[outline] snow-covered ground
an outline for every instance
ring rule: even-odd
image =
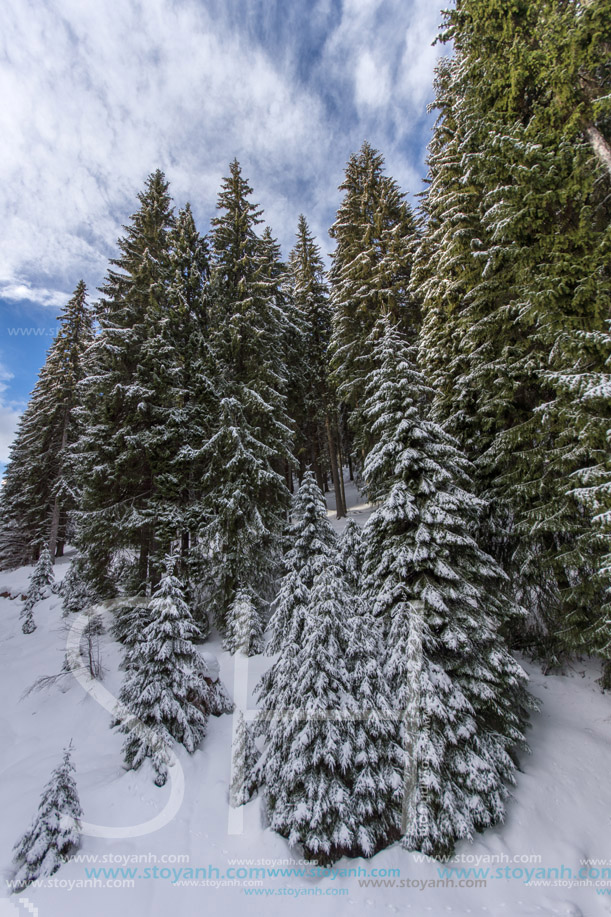
[[[576,665],[563,676],[543,676],[535,666],[527,665],[541,710],[534,715],[530,735],[532,754],[524,757],[505,824],[459,846],[456,860],[446,865],[426,861],[395,846],[370,860],[340,860],[333,875],[269,874],[274,870],[308,869],[282,839],[266,828],[259,799],[236,811],[227,807],[233,717],[212,718],[202,746],[192,757],[182,750],[177,753],[184,775],[184,799],[176,816],[157,832],[137,836],[137,827],[163,810],[173,787],[156,788],[148,764],[136,773],[122,769],[121,738],[109,730],[110,714],[70,675],[46,690],[22,696],[38,676],[59,673],[66,648],[67,624],[56,596],[35,607],[36,631],[27,637],[20,631],[19,612],[30,569],[24,569],[0,576],[0,591],[16,598],[0,598],[0,862],[4,879],[11,879],[12,846],[34,816],[41,791],[71,738],[80,797],[87,823],[128,829],[123,838],[84,836],[80,858],[65,865],[44,888],[31,886],[18,896],[0,890],[0,917],[37,912],[40,917],[104,917],[126,913],[133,917],[195,917],[204,914],[377,914],[449,915],[594,917],[611,913],[611,898],[598,883],[611,884],[611,704],[595,683],[597,672],[593,664]],[[215,639],[205,645],[206,652],[217,655],[226,688],[238,698],[244,679],[248,684],[248,705],[254,707],[251,691],[269,660],[228,656]],[[120,688],[119,648],[106,633],[102,638],[105,688],[116,696]],[[363,522],[371,511],[347,481],[348,514]],[[608,861],[607,880],[601,861],[578,876],[585,859]],[[87,869],[120,870],[115,875],[99,873],[97,887]],[[59,577],[67,570],[68,557],[55,568]],[[458,873],[473,868],[489,873]],[[194,880],[188,870],[202,870]],[[345,521],[333,522],[341,531]],[[330,517],[335,516],[331,494]]]

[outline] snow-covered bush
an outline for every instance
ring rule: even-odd
[[[263,646],[263,629],[261,617],[248,590],[239,589],[236,594],[227,614],[226,631],[223,643],[224,648],[233,654],[239,652],[249,656],[262,652]]]
[[[129,711],[125,717],[119,710],[119,730],[126,734],[123,750],[127,766],[136,769],[150,756],[156,774],[156,784],[162,787],[167,777],[167,750],[177,740],[192,754],[205,734],[210,704],[209,687],[204,676],[202,661],[193,643],[200,636],[184,598],[182,584],[173,574],[174,561],[169,558],[167,570],[147,608],[149,622],[136,639],[132,630],[133,643],[127,641],[129,648],[125,665],[126,675],[119,701]]]
[[[25,601],[20,616],[23,622],[22,629],[24,634],[32,633],[36,627],[33,616],[33,608],[39,602],[49,597],[52,593],[55,582],[52,560],[49,550],[46,546],[41,552],[38,560],[30,577]]]
[[[242,713],[237,713],[238,720],[232,752],[232,778],[230,788],[230,804],[235,807],[242,805],[250,801],[256,789],[255,768],[258,755],[252,732],[246,723]]]
[[[19,892],[40,877],[52,875],[74,854],[80,845],[80,834],[82,813],[75,781],[70,745],[65,749],[62,762],[54,771],[43,792],[37,814],[30,827],[14,847],[14,860],[17,868],[14,878],[14,891]]]

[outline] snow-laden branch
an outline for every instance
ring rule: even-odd
[[[590,125],[586,130],[588,138],[597,157],[606,168],[610,176],[611,174],[611,146],[599,130],[594,125]]]

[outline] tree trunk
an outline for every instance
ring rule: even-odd
[[[285,476],[287,488],[292,495],[294,492],[293,469],[290,463],[287,460],[285,463]]]
[[[149,553],[149,578],[151,586],[151,594],[157,587],[161,579],[161,570],[159,564],[159,553],[158,551],[159,543],[156,537],[155,532],[151,526]]]
[[[313,468],[317,484],[324,494],[324,485],[322,471],[319,456],[319,441],[318,430],[315,426],[310,446],[310,455],[311,467]]]
[[[342,445],[341,436],[338,428],[336,426],[336,439],[338,451],[338,460],[340,485],[342,496],[342,502],[345,516],[347,513],[347,507],[344,480],[344,466]]]
[[[189,555],[190,543],[190,536],[188,531],[183,531],[181,534],[181,555],[183,562],[187,561]]]
[[[318,459],[317,458],[313,460],[313,466],[316,479],[317,485],[324,494],[325,484]]]
[[[342,501],[342,494],[338,469],[337,460],[337,451],[336,444],[334,440],[334,436],[328,416],[326,419],[326,425],[331,471],[336,498],[337,518],[341,518],[345,516],[345,508]]]
[[[56,556],[58,534],[61,508],[58,497],[56,495],[54,502],[52,514],[49,541],[49,551],[54,564]]]
[[[53,507],[48,547],[53,564],[57,555],[56,554],[61,510],[60,500],[56,494]],[[67,443],[68,423],[68,419],[70,411],[70,405],[68,404],[64,413],[60,453],[60,457],[65,450]]]
[[[145,590],[145,586],[148,578],[148,572],[151,536],[150,525],[145,525],[141,527],[140,538],[140,547],[138,571],[139,579],[139,588]]]
[[[61,508],[59,523],[59,530],[57,538],[56,554],[56,558],[63,557],[68,529],[68,514],[65,508]]]

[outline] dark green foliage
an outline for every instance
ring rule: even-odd
[[[562,635],[563,641],[575,651],[595,652],[603,661],[601,683],[605,689],[611,688],[611,419],[611,336],[607,331],[590,335],[590,346],[595,344],[607,355],[604,371],[597,373],[569,373],[556,377],[555,382],[564,394],[567,406],[579,402],[579,414],[582,422],[581,439],[589,444],[588,463],[573,474],[567,483],[570,489],[568,496],[576,501],[590,526],[584,528],[575,555],[582,554],[591,578],[590,591],[598,600],[589,604],[575,604],[567,613],[566,630]],[[575,416],[567,413],[567,423],[575,422]]]
[[[458,439],[476,467],[476,483],[491,509],[481,524],[486,545],[510,572],[517,596],[530,610],[529,626],[515,638],[555,659],[576,647],[568,621],[581,619],[587,632],[590,610],[601,605],[600,579],[601,545],[583,505],[574,497],[573,474],[596,465],[604,442],[604,427],[591,422],[589,406],[559,381],[567,375],[601,372],[605,356],[595,339],[608,317],[611,300],[609,178],[592,144],[592,130],[607,131],[603,88],[609,84],[608,29],[599,3],[518,2],[510,5],[466,0],[446,15],[448,32],[455,42],[455,56],[439,66],[436,88],[440,117],[430,151],[430,188],[424,205],[428,225],[415,264],[413,282],[423,301],[424,322],[420,345],[422,363],[435,388],[434,413]]]
[[[83,385],[83,421],[86,425],[75,451],[82,476],[83,495],[79,518],[79,548],[87,558],[89,572],[98,590],[109,592],[115,587],[109,572],[113,557],[122,549],[137,550],[138,557],[124,585],[140,590],[156,577],[158,510],[156,499],[158,493],[157,474],[166,470],[167,457],[163,449],[164,431],[157,413],[165,401],[166,387],[157,372],[155,355],[160,343],[160,325],[169,312],[168,292],[170,276],[169,236],[174,224],[167,182],[160,170],[150,176],[144,192],[139,194],[140,209],[134,214],[118,244],[122,256],[112,260],[97,313],[99,332],[87,358],[88,377]]]
[[[477,520],[485,506],[473,493],[469,464],[451,436],[427,416],[431,391],[415,363],[415,349],[388,325],[377,346],[376,362],[380,368],[370,377],[364,411],[377,442],[365,461],[364,472],[370,493],[380,503],[365,527],[364,593],[374,613],[386,623],[386,671],[400,726],[396,737],[404,747],[406,775],[402,831],[406,847],[439,857],[449,856],[456,841],[503,819],[507,783],[514,783],[514,764],[509,752],[522,743],[528,705],[525,674],[506,649],[503,634],[521,622],[522,612],[509,598],[506,578],[496,563],[476,543]]]
[[[83,361],[85,351],[92,339],[92,317],[86,302],[86,286],[81,280],[59,318],[60,326],[19,425],[5,474],[0,501],[0,562],[4,568],[35,562],[43,545],[49,545],[52,555],[62,554],[68,531],[68,513],[78,505],[79,497],[76,476],[69,450],[80,429],[76,419],[77,387],[84,374]]]
[[[305,217],[300,215],[296,243],[289,257],[290,283],[294,310],[299,334],[293,335],[294,349],[292,360],[293,396],[292,404],[297,436],[295,454],[299,462],[301,477],[308,465],[315,470],[318,485],[322,488],[329,466],[326,426],[327,415],[335,413],[334,397],[328,378],[328,348],[331,329],[331,312],[321,253],[310,231]]]
[[[416,237],[416,224],[411,211],[396,183],[383,172],[383,157],[365,142],[359,153],[351,156],[340,189],[345,195],[329,234],[337,242],[329,275],[333,316],[331,344],[331,367],[339,398],[348,405],[352,413],[352,425],[361,441],[361,448],[366,448],[369,443],[360,412],[366,378],[371,369],[371,349],[367,341],[377,320],[385,315],[413,340],[419,325],[419,309],[409,289],[413,248]]]
[[[219,367],[219,413],[213,433],[201,451],[207,465],[202,481],[206,512],[199,530],[210,571],[211,607],[220,626],[224,631],[228,611],[239,589],[247,590],[259,615],[263,615],[273,593],[278,566],[281,533],[288,502],[284,471],[290,461],[291,431],[286,409],[287,370],[283,359],[287,320],[279,301],[282,271],[278,263],[278,248],[269,233],[261,239],[254,233],[261,213],[248,199],[252,191],[242,176],[238,162],[233,162],[218,199],[219,215],[213,219],[212,312],[212,342]]]
[[[173,539],[180,537],[183,568],[186,574],[197,574],[197,555],[192,556],[196,533],[203,511],[200,482],[205,469],[201,449],[211,433],[218,410],[216,362],[209,343],[210,326],[209,309],[209,256],[207,243],[197,232],[189,204],[179,213],[168,237],[169,260],[168,265],[167,307],[154,323],[149,345],[149,358],[158,392],[151,410],[151,427],[154,423],[155,487],[147,510],[153,519],[157,553],[164,552]]]

